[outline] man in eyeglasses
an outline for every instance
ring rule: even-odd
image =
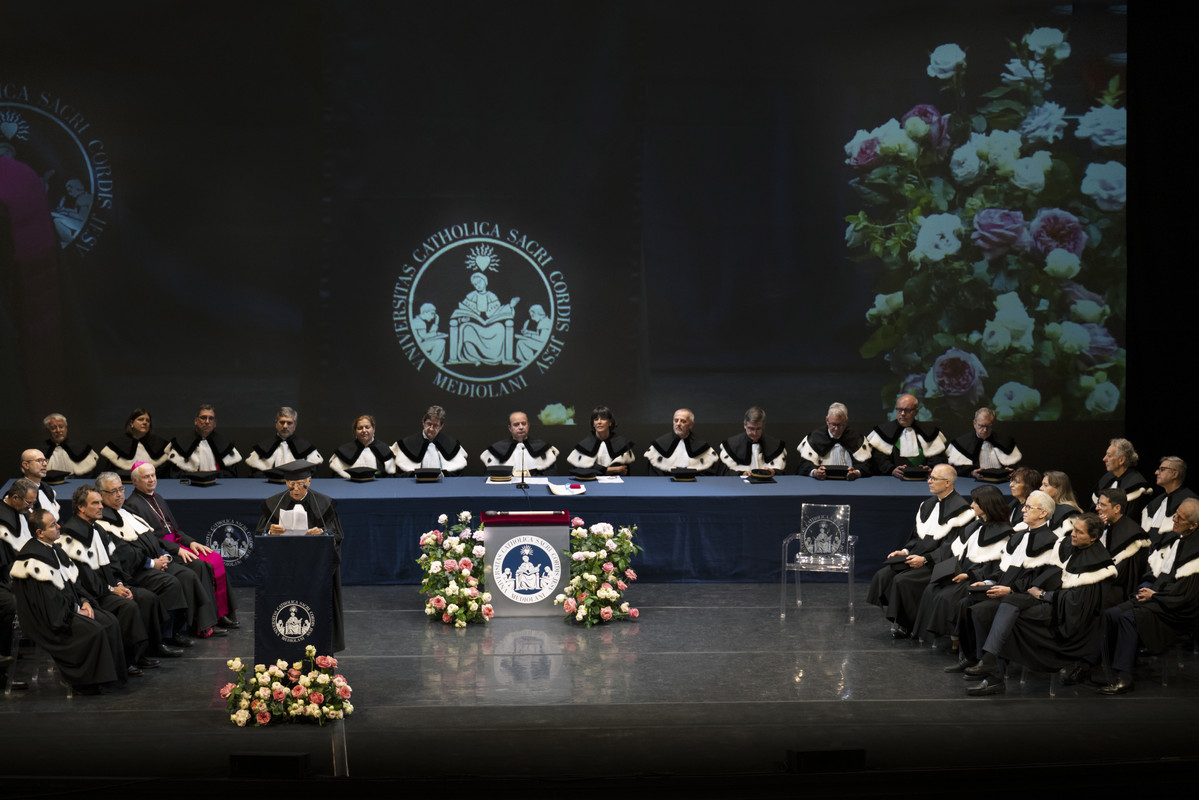
[[[920,407],[918,399],[909,393],[897,397],[895,409],[896,419],[876,426],[866,438],[873,451],[872,458],[875,475],[890,475],[903,480],[907,467],[929,467],[946,462],[947,439],[937,426],[927,422],[917,422]]]
[[[57,521],[60,515],[60,510],[54,490],[48,485],[44,483],[48,467],[48,461],[45,455],[35,447],[24,451],[21,456],[21,463],[22,477],[36,484],[38,488],[37,506],[49,511]]]

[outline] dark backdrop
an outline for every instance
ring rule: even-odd
[[[352,416],[374,412],[388,442],[414,430],[424,406],[437,401],[450,410],[452,428],[474,454],[501,434],[508,409],[574,408],[577,426],[537,430],[565,450],[581,436],[589,408],[600,401],[616,408],[624,432],[643,444],[664,429],[675,406],[694,407],[702,436],[717,441],[737,431],[743,409],[754,402],[769,409],[772,431],[796,443],[835,398],[849,403],[858,428],[880,420],[884,365],[860,357],[877,268],[846,259],[843,216],[856,210],[842,148],[857,128],[875,125],[928,98],[927,52],[945,41],[968,41],[971,63],[1003,63],[1005,44],[1038,24],[1070,29],[1075,52],[1129,49],[1146,99],[1171,70],[1171,47],[1126,48],[1127,16],[1099,3],[1077,3],[1066,17],[1050,2],[968,3],[612,2],[216,2],[197,9],[125,0],[115,3],[11,3],[0,31],[0,103],[25,92],[73,105],[101,146],[114,188],[94,245],[61,249],[53,302],[38,299],[35,317],[55,322],[62,339],[30,337],[20,291],[7,293],[2,312],[10,377],[0,397],[0,451],[13,454],[40,435],[40,417],[54,409],[70,416],[73,434],[96,444],[116,435],[130,408],[146,406],[162,434],[184,433],[200,400],[217,404],[221,428],[244,445],[263,437],[281,403],[301,409],[301,430],[327,453],[349,437]],[[1186,294],[1157,288],[1182,283],[1169,242],[1133,215],[1130,251],[1127,418],[1098,423],[1012,424],[1030,459],[1092,481],[1107,437],[1128,432],[1147,458],[1195,452],[1178,404],[1158,401],[1177,360],[1171,320],[1185,318]],[[453,306],[470,289],[466,260],[481,222],[499,233],[499,271],[486,273],[501,301],[522,294],[513,316],[518,333],[538,300],[554,315],[557,357],[471,394],[447,381],[403,341],[396,300],[435,301],[444,332]],[[1151,179],[1169,160],[1162,148],[1134,141],[1130,208],[1149,209],[1162,195]],[[1144,101],[1132,107],[1142,131],[1170,124],[1169,106]],[[541,274],[556,273],[565,291],[543,295],[529,264],[534,241],[542,253]],[[405,294],[437,234],[440,254],[411,295]],[[46,179],[51,205],[63,194],[70,164]],[[467,364],[454,369],[470,376],[508,371]],[[964,419],[946,419],[951,436],[968,428]]]

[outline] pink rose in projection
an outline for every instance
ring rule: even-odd
[[[879,136],[864,130],[859,130],[852,140],[845,145],[846,163],[851,166],[861,169],[866,169],[877,163],[880,157],[879,151],[880,143]]]
[[[1088,239],[1081,222],[1075,215],[1057,208],[1041,208],[1030,226],[1031,248],[1035,253],[1043,257],[1056,249],[1064,250],[1076,256],[1081,256]]]
[[[601,609],[600,614],[601,619],[605,621],[610,621],[613,616],[613,611],[610,606],[606,606]]]
[[[1027,249],[1030,239],[1026,223],[1021,212],[1012,210],[993,208],[979,210],[974,219],[974,230],[971,235],[972,242],[982,250],[986,260],[992,260],[1013,251],[1021,252]]]
[[[957,348],[949,348],[946,352],[937,358],[926,380],[926,388],[948,396],[963,396],[974,402],[981,396],[983,389],[982,379],[988,376],[986,369],[975,355]]]
[[[950,143],[948,127],[948,116],[943,116],[936,107],[928,104],[918,104],[906,113],[900,121],[905,124],[911,117],[919,118],[929,126],[929,143],[931,147],[940,150],[947,148]]]

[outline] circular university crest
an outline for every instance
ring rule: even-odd
[[[32,169],[45,185],[55,235],[61,249],[72,248],[83,256],[92,249],[109,223],[113,205],[114,184],[110,160],[104,143],[83,109],[49,91],[39,90],[24,84],[0,82],[0,156],[11,157]]]
[[[398,343],[411,364],[419,370],[431,367],[435,385],[455,395],[473,397],[499,397],[527,388],[527,372],[546,373],[559,358],[565,343],[562,337],[570,329],[570,291],[563,272],[549,268],[553,258],[542,244],[516,229],[503,230],[496,224],[479,221],[450,226],[427,238],[411,255],[411,262],[403,264],[393,290],[392,320]]]
[[[805,552],[812,555],[830,555],[842,552],[845,541],[845,534],[839,520],[829,517],[818,517],[808,521],[802,532]]]
[[[536,536],[524,535],[514,537],[500,546],[494,558],[492,580],[501,594],[517,603],[528,604],[540,602],[550,596],[558,586],[561,576],[561,563],[557,552],[548,541]]]
[[[278,606],[272,617],[272,627],[278,637],[286,642],[293,643],[302,641],[308,637],[315,627],[315,618],[310,608],[301,601],[288,601]]]
[[[224,519],[213,524],[208,531],[204,541],[206,545],[219,553],[222,557],[226,566],[235,566],[241,564],[249,558],[253,550],[253,539],[247,527],[238,520],[230,519]]]

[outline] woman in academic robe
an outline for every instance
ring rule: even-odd
[[[922,640],[931,641],[942,635],[951,636],[951,650],[957,653],[959,646],[957,634],[962,603],[972,583],[997,579],[1001,573],[1000,562],[1012,533],[1004,497],[995,485],[979,486],[971,492],[971,507],[977,517],[964,528],[962,533],[943,545],[950,551],[944,557],[935,559],[934,577],[924,591],[916,617],[914,631]]]
[[[607,406],[601,405],[592,410],[590,420],[592,434],[577,444],[568,456],[567,461],[572,467],[598,469],[602,474],[615,475],[628,475],[630,466],[635,459],[634,444],[623,437],[615,435],[617,424],[612,412]]]
[[[1061,471],[1051,470],[1044,473],[1040,490],[1051,497],[1056,502],[1056,508],[1050,520],[1049,524],[1059,541],[1070,536],[1073,526],[1070,520],[1074,517],[1082,513],[1077,501],[1071,482],[1067,474]]]
[[[338,475],[349,480],[352,476],[349,470],[367,468],[374,470],[374,477],[381,477],[395,474],[394,457],[389,448],[376,438],[376,419],[370,415],[361,415],[355,418],[353,427],[355,439],[337,448],[329,462],[330,469]]]
[[[336,502],[333,498],[310,489],[314,464],[299,459],[280,467],[287,490],[266,499],[262,504],[260,517],[255,529],[257,534],[280,535],[287,530],[280,522],[280,513],[303,507],[307,517],[306,535],[330,535],[334,537],[334,570],[332,578],[332,607],[333,613],[332,632],[333,652],[345,650],[345,644],[340,573],[341,551],[343,532],[336,510]]]
[[[125,424],[125,437],[115,441],[110,441],[101,449],[101,456],[108,461],[121,476],[123,480],[128,480],[134,463],[143,461],[154,465],[156,470],[169,460],[169,442],[152,432],[152,418],[148,411],[139,407],[131,412]]]

